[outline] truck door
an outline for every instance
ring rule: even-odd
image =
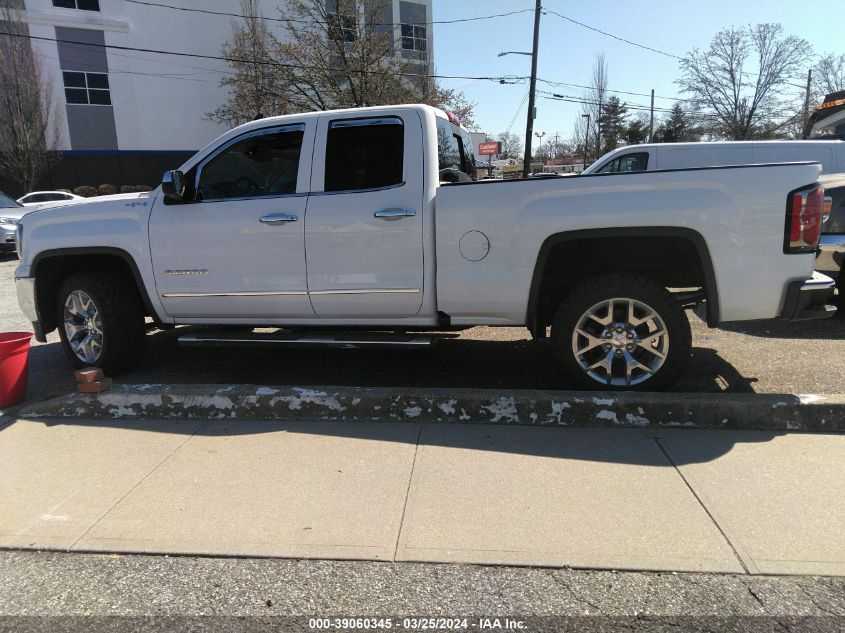
[[[312,183],[305,223],[308,287],[313,308],[319,317],[334,318],[413,316],[419,312],[423,297],[423,194],[424,176],[422,122],[418,114],[412,111],[395,115],[363,118],[358,114],[329,114],[319,117],[312,171]]]
[[[151,250],[157,288],[166,311],[173,317],[222,318],[314,317],[307,292],[304,240],[304,222],[310,175],[310,161],[317,118],[310,118],[302,122],[253,130],[225,142],[186,174],[189,201],[166,206],[159,196],[152,211],[149,227]]]

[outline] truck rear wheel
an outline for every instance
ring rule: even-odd
[[[560,304],[552,323],[552,341],[568,376],[579,387],[610,390],[655,390],[663,388],[673,380],[690,356],[691,344],[690,326],[683,309],[662,286],[650,278],[632,275],[614,275],[589,280],[576,287]]]
[[[81,272],[69,276],[62,284],[56,304],[58,329],[64,350],[73,365],[78,368],[89,366],[102,368],[107,374],[120,372],[134,364],[142,352],[145,332],[143,308],[134,286],[118,275],[89,272]]]

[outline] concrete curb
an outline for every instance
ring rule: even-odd
[[[565,392],[532,390],[416,389],[345,387],[277,387],[246,385],[117,385],[104,393],[87,395],[75,393],[21,408],[21,418],[156,419],[201,419],[389,421],[513,424],[552,426],[664,428],[668,427],[715,428],[784,431],[845,431],[845,394],[820,395]]]

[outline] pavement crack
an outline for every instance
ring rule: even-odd
[[[579,596],[570,585],[561,578],[558,575],[554,570],[548,570],[548,574],[555,583],[562,588],[576,601],[593,609],[598,613],[601,613],[601,609],[599,606],[592,602]]]
[[[663,445],[659,437],[652,438],[681,479],[722,536],[734,555],[746,575],[751,575],[749,570],[736,548],[711,512],[707,507],[699,495],[692,486],[685,476]]]
[[[424,426],[420,424],[416,441],[415,448],[411,471],[408,479],[408,483],[399,525],[393,557],[393,561],[396,562],[396,560],[400,543],[408,501],[415,471],[417,456],[419,451],[420,441]]]
[[[748,583],[741,581],[750,595],[758,602],[761,607],[766,608],[766,604],[756,592],[752,588]]]

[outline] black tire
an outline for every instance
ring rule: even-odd
[[[143,351],[145,332],[143,306],[134,283],[117,274],[86,271],[69,275],[61,285],[56,304],[56,317],[62,346],[71,363],[78,368],[89,366],[101,367],[107,375],[116,374],[131,367],[138,362]],[[98,311],[102,335],[102,344],[97,358],[88,363],[76,354],[69,343],[65,325],[65,302],[73,291],[82,291],[89,297]]]
[[[675,379],[689,359],[691,352],[691,334],[689,322],[682,307],[665,288],[651,278],[635,275],[612,275],[587,280],[576,287],[561,301],[552,322],[551,339],[567,377],[577,386],[588,389],[653,391],[663,389]],[[579,323],[587,312],[612,298],[634,300],[637,311],[643,303],[653,311],[657,319],[633,328],[632,336],[643,337],[660,331],[656,324],[662,323],[666,333],[666,340],[661,338],[655,341],[658,346],[665,345],[665,358],[661,362],[658,355],[628,340],[630,347],[624,347],[628,330],[619,333],[619,339],[615,344],[612,340],[581,355],[584,365],[579,360],[573,348],[573,336]],[[659,364],[652,373],[636,368],[636,378],[628,378],[628,356],[646,365]],[[604,339],[607,327],[588,319],[586,323],[594,330],[588,333],[595,336],[593,340]],[[611,372],[601,367],[591,370],[594,376],[590,376],[585,366],[589,367],[591,361],[602,362],[609,358]],[[614,380],[622,384],[608,384],[607,375],[624,374]],[[584,345],[578,351],[588,348],[590,340],[584,337],[576,340]],[[618,303],[617,310],[626,310],[624,303]],[[651,333],[646,332],[649,323],[655,326]],[[614,327],[608,336],[616,337],[617,332]],[[627,384],[627,380],[640,381],[636,384]],[[635,322],[641,317],[635,315]]]

